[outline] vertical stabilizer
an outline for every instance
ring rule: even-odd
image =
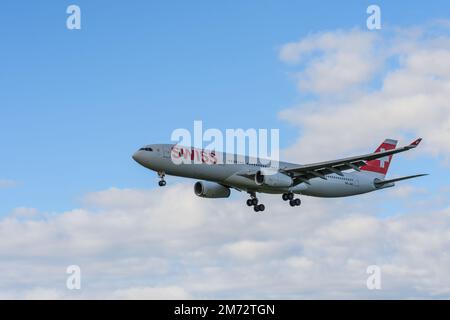
[[[367,164],[361,168],[361,172],[371,172],[375,175],[384,178],[387,173],[392,159],[392,155],[386,156],[378,159],[367,161]],[[391,139],[386,139],[376,150],[375,152],[381,152],[390,150],[395,149],[398,141]]]

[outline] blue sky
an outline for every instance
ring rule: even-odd
[[[194,120],[202,120],[207,128],[280,128],[282,148],[291,145],[298,136],[298,129],[277,118],[278,111],[303,101],[289,73],[289,68],[278,60],[278,49],[287,42],[295,41],[313,32],[333,29],[365,28],[367,6],[373,1],[346,1],[344,5],[335,1],[306,2],[300,1],[169,1],[143,1],[121,2],[81,1],[2,2],[0,13],[0,36],[2,40],[0,84],[0,143],[2,150],[0,161],[0,179],[17,181],[16,187],[0,189],[0,214],[8,214],[13,208],[25,206],[51,212],[74,208],[86,193],[112,187],[147,188],[156,186],[154,175],[135,164],[130,157],[134,150],[144,144],[169,141],[172,130],[180,127],[191,128]],[[409,2],[377,1],[382,8],[382,24],[400,26],[418,25],[434,19],[449,19],[450,5],[447,1]],[[438,160],[431,169],[429,159],[415,159],[413,166],[403,157],[390,168],[400,175],[423,171],[434,173],[434,177],[421,180],[420,185],[432,189],[444,186],[444,178],[450,178]],[[73,3],[79,5],[82,11],[82,31],[70,31],[65,28],[67,6]]]
[[[450,203],[449,199],[450,127],[450,3],[446,1],[198,1],[17,1],[3,1],[0,7],[0,214],[0,298],[242,298],[448,298],[450,294],[449,254]],[[428,177],[398,183],[397,187],[346,199],[302,198],[302,207],[293,209],[275,195],[259,195],[267,208],[265,214],[254,215],[245,204],[246,195],[234,191],[232,199],[205,199],[194,196],[191,181],[169,177],[166,188],[158,188],[156,175],[130,159],[134,151],[145,144],[169,142],[172,131],[178,128],[192,129],[194,119],[203,121],[204,128],[279,128],[283,155],[302,163],[374,150],[386,138],[396,138],[407,144],[419,136],[425,138],[418,149],[396,156],[390,167],[389,177],[428,172]],[[82,291],[66,290],[66,267],[74,263],[83,269]],[[375,264],[382,268],[383,290],[376,292],[366,289],[367,266]],[[82,30],[66,29],[66,8],[73,3],[82,8]],[[382,30],[366,30],[367,6],[375,3],[381,7]]]

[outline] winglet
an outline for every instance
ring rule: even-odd
[[[418,146],[422,140],[422,138],[419,138],[413,142],[409,145],[410,147],[414,148]]]

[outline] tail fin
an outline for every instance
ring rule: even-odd
[[[367,161],[367,165],[360,167],[361,171],[365,171],[372,172],[381,177],[384,178],[387,173],[392,159],[392,155],[373,160]],[[391,139],[386,139],[376,150],[375,152],[381,152],[390,150],[395,149],[398,141]]]

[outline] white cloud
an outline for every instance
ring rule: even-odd
[[[243,240],[233,243],[224,245],[221,251],[225,254],[230,256],[235,259],[251,260],[260,259],[265,257],[268,258],[276,256],[283,247],[275,242],[263,241]]]
[[[15,187],[19,184],[16,181],[12,180],[0,179],[0,189],[5,188],[10,188]]]
[[[16,208],[12,211],[11,216],[16,217],[22,217],[29,218],[38,216],[38,210],[34,208],[21,207],[17,207],[19,208]]]
[[[113,298],[118,299],[144,300],[162,300],[167,299],[178,300],[189,299],[192,297],[182,288],[174,286],[170,287],[164,287],[160,288],[148,287],[140,287],[117,290],[112,294]]]
[[[366,38],[367,45],[351,46],[352,55],[364,57],[376,56],[378,47],[384,48],[385,54],[379,56],[385,65],[397,60],[397,65],[389,68],[381,67],[378,61],[370,58],[357,60],[355,65],[356,69],[360,69],[359,64],[365,65],[368,71],[373,65],[380,69],[379,79],[381,86],[377,89],[363,89],[362,85],[368,81],[376,79],[375,73],[366,72],[367,77],[355,77],[354,85],[360,87],[358,94],[343,93],[331,99],[324,95],[320,95],[309,101],[281,112],[279,117],[302,129],[302,134],[296,143],[286,151],[286,155],[290,160],[311,161],[341,155],[356,151],[373,151],[366,146],[376,147],[384,138],[400,138],[403,143],[409,143],[411,136],[422,136],[425,141],[418,152],[429,153],[449,160],[450,154],[450,79],[450,34],[434,36],[421,29],[408,33],[403,29],[395,34],[377,38],[377,45],[370,45],[374,42],[372,32],[342,31],[326,33],[327,37],[346,44],[354,41],[356,32],[360,38]],[[325,50],[323,57],[319,61],[300,60],[313,82],[326,78],[341,82],[332,69],[340,64],[334,56],[337,50],[333,47],[326,47],[318,41],[323,35],[311,36],[314,40],[308,47],[308,51]],[[302,88],[313,92],[321,93],[314,88]],[[330,144],[330,137],[334,138],[339,143]],[[400,38],[398,34],[409,34]],[[312,68],[316,63],[320,66]]]
[[[423,196],[427,194],[427,190],[425,188],[412,186],[413,185],[403,184],[401,185],[396,185],[392,190],[390,194],[390,196],[394,197],[395,198],[406,198],[414,196]]]
[[[299,41],[286,44],[280,49],[280,59],[285,62],[292,64],[302,64],[303,70],[297,73],[296,76],[300,90],[311,91],[318,94],[339,94],[343,91],[353,88],[362,84],[371,79],[377,70],[380,64],[380,53],[374,50],[378,38],[376,33],[369,33],[360,31],[356,29],[349,31],[339,31],[313,34]]]
[[[2,268],[0,275],[1,296],[30,299],[38,297],[65,299],[90,298],[135,299],[177,298],[359,298],[372,296],[365,286],[367,265],[380,264],[383,274],[383,288],[389,288],[379,294],[386,297],[449,297],[450,293],[449,257],[442,254],[450,249],[450,209],[424,214],[415,213],[381,220],[366,210],[377,201],[377,197],[365,198],[363,206],[340,200],[305,198],[301,208],[291,208],[275,196],[261,196],[269,210],[263,214],[256,214],[245,206],[244,200],[209,200],[195,197],[189,185],[176,185],[163,189],[149,190],[111,189],[87,195],[86,207],[55,215],[39,215],[40,218],[9,216],[0,221],[0,261]],[[78,293],[65,289],[67,265],[78,264],[82,271],[82,289]],[[173,210],[170,204],[174,196],[184,205]]]
[[[37,298],[66,299],[89,298],[134,299],[247,298],[436,298],[450,298],[450,255],[450,209],[442,199],[448,199],[448,190],[442,190],[436,195],[405,187],[391,193],[408,198],[408,213],[381,219],[383,209],[377,205],[391,190],[361,196],[356,200],[305,198],[300,208],[291,208],[277,196],[261,195],[267,209],[263,214],[256,214],[245,205],[244,199],[210,200],[196,197],[189,183],[150,190],[140,190],[112,188],[87,195],[79,208],[60,213],[46,214],[31,208],[18,208],[0,221],[0,297],[33,299]],[[334,157],[341,152],[365,148],[371,144],[375,145],[387,136],[423,135],[425,139],[422,150],[445,156],[450,152],[449,109],[450,76],[449,65],[450,40],[444,37],[423,39],[423,29],[399,30],[401,41],[391,42],[380,36],[355,30],[322,33],[285,46],[280,54],[284,61],[299,65],[304,71],[298,76],[300,88],[316,95],[312,102],[283,111],[280,116],[303,130],[300,139],[287,153],[297,160],[317,160],[327,156]],[[387,54],[381,56],[380,64],[386,56],[397,58],[399,64],[392,70],[381,74],[381,85],[378,90],[365,92],[365,85],[378,73],[377,46],[385,47]],[[366,267],[375,264],[380,265],[382,272],[382,292],[373,292],[366,289]],[[73,292],[65,289],[67,265],[78,264],[82,271],[82,290]],[[371,58],[377,60],[376,64],[366,65]],[[339,96],[331,103],[330,94]],[[338,142],[330,145],[330,136]],[[420,192],[422,197],[409,197]],[[318,50],[320,58],[313,56]]]
[[[60,292],[54,289],[40,288],[35,288],[25,292],[23,299],[28,300],[55,300],[62,299],[63,297]]]

